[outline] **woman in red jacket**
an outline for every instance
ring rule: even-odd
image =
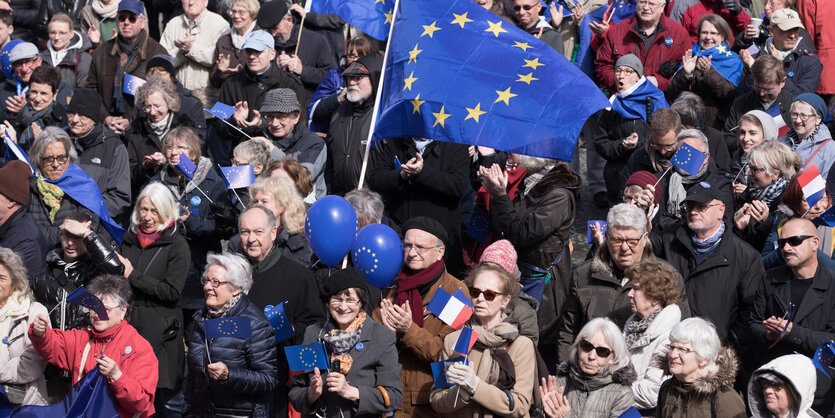
[[[132,297],[131,285],[123,278],[112,275],[103,275],[92,280],[86,289],[101,300],[107,311],[108,320],[102,319],[93,311],[89,312],[92,329],[75,329],[64,331],[50,328],[48,317],[40,314],[29,328],[29,336],[35,349],[46,361],[71,373],[73,383],[77,382],[96,366],[107,379],[121,417],[139,416],[148,418],[154,414],[153,400],[158,378],[158,362],[150,345],[125,319]]]

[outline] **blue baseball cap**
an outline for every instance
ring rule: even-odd
[[[255,50],[260,52],[267,48],[275,49],[275,41],[272,35],[267,32],[263,30],[257,30],[251,32],[247,37],[244,44],[242,49],[250,49]]]
[[[119,3],[117,13],[123,11],[132,13],[136,15],[144,15],[144,8],[140,0],[121,0]]]

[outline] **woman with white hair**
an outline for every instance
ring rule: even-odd
[[[733,388],[739,361],[731,348],[722,346],[715,328],[710,322],[700,318],[688,318],[676,325],[670,332],[666,358],[661,361],[666,374],[671,374],[672,378],[663,383],[659,392],[656,414],[657,418],[688,417],[719,417],[742,418],[747,416],[745,406],[740,396]]]
[[[183,319],[181,296],[191,262],[189,247],[183,235],[177,231],[177,221],[180,209],[170,190],[160,183],[151,183],[140,192],[131,216],[131,225],[121,244],[122,261],[125,265],[124,277],[130,282],[134,295],[134,305],[132,309],[130,322],[151,345],[159,361],[159,380],[154,398],[156,411],[163,411],[164,405],[182,386],[185,357],[183,342]]]
[[[272,325],[266,319],[263,311],[254,305],[246,296],[252,285],[252,268],[246,259],[236,254],[219,254],[209,253],[201,281],[205,297],[205,306],[193,315],[193,321],[188,330],[188,358],[189,376],[185,392],[188,407],[185,416],[202,417],[206,416],[273,417],[273,408],[272,393],[279,383],[277,379],[277,344]],[[247,326],[251,327],[251,338],[226,337],[207,338],[206,327],[218,325],[217,318],[246,318]]]
[[[607,318],[595,318],[587,323],[578,334],[571,351],[570,359],[559,366],[556,377],[550,376],[546,382],[544,378],[539,389],[546,415],[551,418],[604,418],[618,416],[634,404],[634,398],[631,386],[636,376],[623,335],[618,327]]]

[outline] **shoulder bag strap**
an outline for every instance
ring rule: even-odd
[[[822,147],[831,141],[833,140],[831,138],[826,140],[818,146],[815,150],[804,163],[801,169],[805,169],[807,166],[818,152],[822,149]]]

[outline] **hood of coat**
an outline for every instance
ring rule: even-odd
[[[564,188],[569,189],[576,193],[580,186],[581,182],[580,175],[573,171],[567,163],[559,162],[541,178],[531,189],[531,194],[536,195],[544,194],[555,188]]]
[[[566,377],[567,380],[571,380],[573,385],[582,390],[587,391],[592,391],[606,386],[610,384],[617,384],[625,386],[630,386],[637,378],[637,374],[630,360],[627,365],[611,373],[593,376],[590,376],[583,373],[576,367],[572,367],[570,362],[563,362],[558,366],[557,373],[557,377]]]
[[[799,408],[793,412],[795,417],[803,417],[818,416],[810,410],[813,401],[816,388],[816,370],[809,357],[799,354],[792,354],[779,357],[762,366],[753,373],[748,385],[748,400],[754,417],[771,417],[772,415],[766,408],[762,392],[762,388],[757,378],[765,373],[772,373],[777,375],[791,387],[796,398],[799,398]]]
[[[628,349],[638,348],[646,346],[656,339],[662,336],[668,335],[672,328],[681,321],[681,308],[676,304],[665,306],[659,313],[639,339],[632,344]],[[631,322],[635,321],[637,317],[634,313],[627,321],[624,327],[624,332],[627,330]]]
[[[372,89],[371,96],[367,99],[358,104],[354,104],[354,114],[358,115],[362,114],[367,110],[373,108],[376,98],[381,76],[383,60],[379,53],[373,53],[357,60],[357,62],[362,64],[369,70]],[[343,84],[347,87],[347,82]]]
[[[714,364],[706,366],[702,371],[702,374],[691,384],[684,384],[680,386],[694,392],[694,395],[705,396],[713,393],[720,388],[733,388],[737,371],[739,368],[739,360],[734,350],[729,347],[723,346],[720,350]],[[671,375],[667,356],[657,358],[658,364],[663,371],[665,375]]]

